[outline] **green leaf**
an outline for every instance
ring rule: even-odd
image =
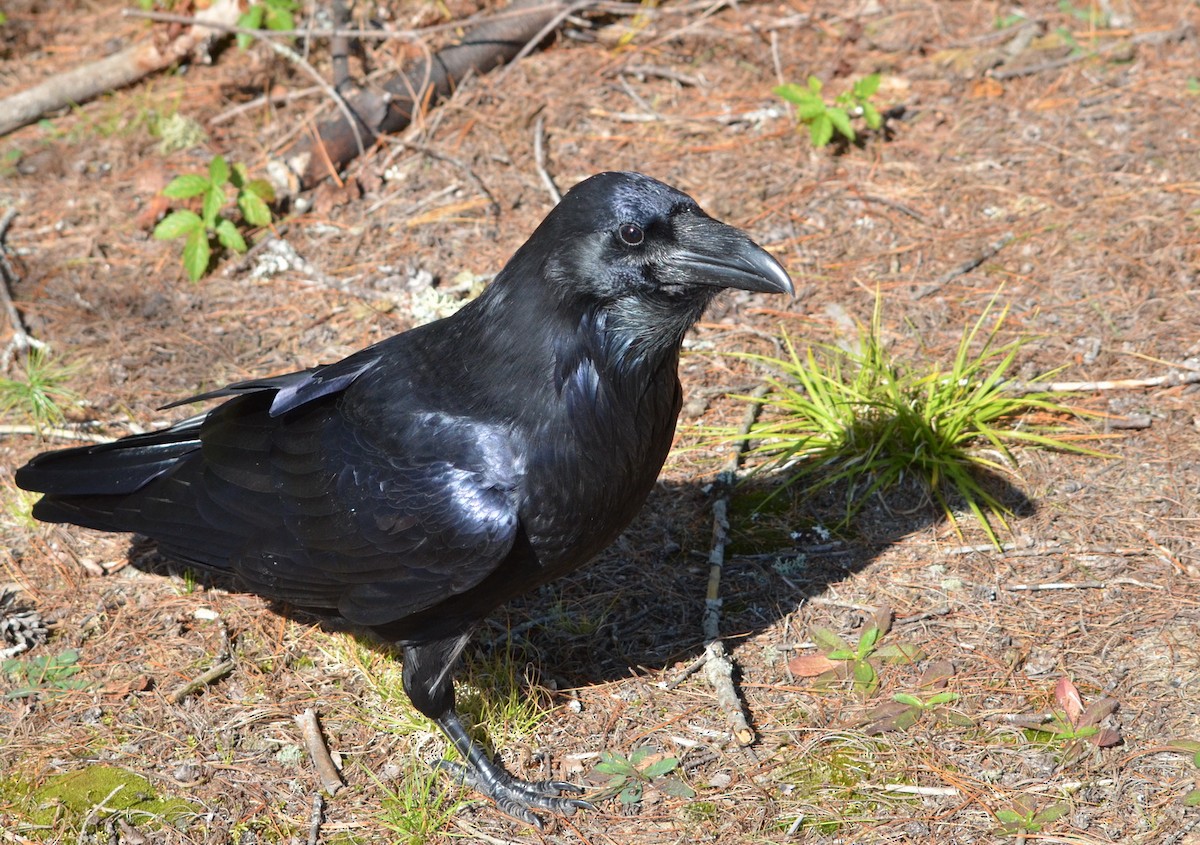
[[[206,227],[210,229],[214,228],[220,211],[226,200],[224,190],[220,185],[210,184],[209,188],[205,193],[202,200],[201,217]]]
[[[864,121],[868,127],[873,130],[878,130],[882,125],[882,117],[879,111],[869,102],[865,102],[861,104]]]
[[[807,85],[810,91],[814,94],[818,95],[822,92],[823,84],[817,77],[810,75],[807,80]]]
[[[672,776],[664,779],[655,786],[661,792],[669,796],[680,798],[694,798],[697,792],[677,777]]]
[[[862,693],[869,694],[875,691],[878,686],[878,676],[873,666],[868,661],[859,661],[854,664],[853,670],[854,684],[855,689]]]
[[[911,707],[924,709],[926,705],[922,700],[915,696],[905,693],[894,693],[893,700],[901,704]]]
[[[937,693],[930,697],[927,703],[930,706],[937,706],[950,703],[957,701],[960,697],[959,693],[946,691]]]
[[[264,179],[253,179],[255,180],[244,181],[243,190],[257,196],[265,202],[270,203],[275,201],[276,197],[273,185],[268,181]]]
[[[198,196],[208,190],[210,183],[206,177],[198,174],[185,174],[176,177],[162,190],[162,194],[167,197],[184,199]]]
[[[1184,796],[1183,802],[1185,806],[1192,807],[1200,806],[1200,789],[1194,789]]]
[[[809,94],[810,98],[797,105],[797,120],[803,123],[810,123],[825,114],[826,109],[826,105],[820,98],[812,97]]]
[[[832,138],[833,132],[833,124],[826,109],[809,124],[810,140],[814,146],[819,148],[828,144]]]
[[[631,765],[635,768],[654,751],[650,746],[641,746],[633,750],[629,758]]]
[[[811,93],[804,88],[793,83],[785,83],[772,88],[772,93],[791,103],[800,104],[804,102],[811,101]]]
[[[206,273],[211,255],[211,251],[206,230],[201,227],[192,230],[188,235],[182,255],[183,265],[189,277],[193,282],[197,281]]]
[[[269,226],[272,221],[271,211],[266,203],[257,195],[247,190],[242,192],[238,195],[237,204],[245,219],[250,225],[262,227]]]
[[[289,10],[285,8],[280,4],[271,3],[268,6],[265,20],[267,29],[274,31],[280,31],[291,30],[295,28],[293,16]]]
[[[641,773],[645,778],[652,779],[660,777],[669,773],[677,768],[679,764],[679,760],[674,757],[667,757],[659,760],[642,770]]]
[[[176,210],[167,215],[163,220],[158,223],[153,232],[153,238],[160,240],[165,240],[177,238],[191,233],[197,230],[204,232],[203,221],[194,212],[186,210]]]
[[[909,643],[895,643],[882,646],[875,650],[874,656],[889,663],[913,663],[924,658],[925,654],[919,646]]]
[[[864,658],[870,655],[879,639],[883,635],[881,629],[873,624],[864,629],[859,639],[857,650],[857,654],[860,658]]]
[[[248,247],[243,237],[233,222],[225,218],[221,218],[215,228],[217,239],[221,245],[238,253],[243,253],[247,251]]]
[[[628,764],[624,761],[603,761],[595,765],[594,770],[604,774],[624,775],[628,773],[629,769]]]
[[[1007,825],[1017,825],[1022,824],[1026,821],[1025,817],[1012,810],[1004,809],[996,811],[997,820]]]
[[[262,5],[254,3],[239,18],[237,22],[238,27],[246,29],[261,29],[263,20],[266,10]],[[246,49],[254,42],[255,36],[245,33],[239,33],[236,40],[239,48]]]
[[[618,795],[618,799],[621,804],[631,804],[639,802],[642,797],[642,784],[637,781],[631,781]]]
[[[223,156],[217,155],[211,159],[209,166],[209,177],[214,186],[222,186],[229,181],[229,177],[230,171],[227,163]]]
[[[1065,802],[1057,802],[1040,811],[1033,817],[1033,821],[1040,824],[1046,824],[1062,817],[1069,812],[1070,806]]]
[[[853,84],[853,94],[856,99],[866,99],[872,96],[878,91],[881,81],[881,74],[877,73],[866,76]]]
[[[811,636],[821,652],[842,651],[853,654],[849,646],[842,637],[830,629],[823,627],[816,627],[811,630]],[[849,659],[845,657],[837,659]]]
[[[836,107],[831,107],[826,109],[826,115],[838,132],[851,141],[855,140],[855,133],[848,115],[844,109]]]

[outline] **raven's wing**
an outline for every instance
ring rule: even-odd
[[[388,415],[386,427],[363,425],[331,405],[324,413],[310,414],[273,429],[257,460],[249,459],[240,427],[217,419],[203,440],[206,465],[221,479],[222,493],[237,492],[226,507],[232,510],[244,501],[267,509],[255,516],[265,529],[234,561],[237,574],[253,591],[300,605],[335,608],[345,617],[362,625],[380,625],[398,620],[475,586],[500,566],[514,545],[519,523],[517,512],[520,461],[504,429],[438,412],[420,411]]]
[[[34,507],[37,518],[149,535],[171,558],[233,573],[251,591],[300,606],[337,610],[352,621],[369,626],[396,621],[476,585],[499,567],[512,548],[518,531],[517,492],[522,463],[504,428],[395,401],[372,412],[342,400],[348,385],[373,364],[353,356],[338,365],[235,386],[220,394],[234,397],[211,411],[163,431],[41,456],[21,470],[17,480],[23,487],[48,494]]]

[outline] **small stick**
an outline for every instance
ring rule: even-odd
[[[46,438],[79,441],[101,444],[112,442],[116,439],[102,434],[59,428],[41,428],[31,425],[0,425],[0,436],[7,435],[36,435]]]
[[[235,668],[235,662],[231,659],[224,659],[205,672],[189,681],[177,689],[170,696],[173,703],[179,704],[190,695],[211,684],[228,674]]]
[[[676,688],[684,681],[703,667],[708,659],[707,653],[703,653],[682,670],[676,677],[670,681],[660,684],[660,687],[665,690],[671,690]]]
[[[894,783],[877,785],[868,783],[860,783],[855,788],[862,790],[874,790],[892,794],[898,794],[934,797],[958,797],[961,793],[956,787],[924,787],[916,785]]]
[[[703,622],[703,635],[706,640],[704,669],[709,683],[713,686],[718,703],[725,712],[734,738],[740,745],[747,746],[753,743],[755,735],[746,718],[743,706],[732,681],[732,663],[720,638],[719,629],[721,601],[719,590],[729,532],[728,512],[730,495],[748,440],[747,436],[761,407],[761,402],[751,401],[746,410],[733,453],[717,477],[716,488],[720,491],[713,505],[713,537],[709,559],[710,564]],[[760,385],[751,395],[752,400],[762,399],[768,389],[768,385]]]
[[[1004,383],[1004,389],[1008,392],[1020,394],[1038,392],[1060,393],[1087,392],[1165,387],[1172,387],[1200,383],[1200,370],[1181,363],[1181,371],[1173,370],[1164,375],[1146,378],[1092,381],[1039,383],[1014,382]]]
[[[321,731],[315,712],[311,708],[293,717],[300,731],[306,748],[312,760],[324,787],[331,797],[344,785],[339,772],[331,757]]]
[[[1117,578],[1106,581],[1061,582],[1049,582],[1038,584],[1015,584],[1005,585],[1003,589],[1011,591],[1040,591],[1086,589],[1104,589],[1114,585],[1128,585],[1151,589],[1164,589],[1162,585],[1153,584],[1130,578]]]
[[[534,148],[535,164],[542,181],[550,194],[553,202],[557,205],[562,200],[562,195],[546,167],[546,157],[544,147],[544,116],[539,114],[534,127]]]
[[[0,297],[13,331],[13,337],[0,356],[0,371],[6,370],[14,352],[24,353],[33,348],[46,350],[46,344],[34,338],[26,329],[22,318],[13,300],[10,287],[18,281],[18,276],[9,262],[5,242],[8,230],[19,212],[14,208],[9,208],[0,219]]]
[[[952,269],[930,284],[913,292],[912,299],[918,300],[939,290],[953,279],[970,272],[989,259],[1014,240],[1014,235],[1006,232],[1002,237],[993,243],[986,246],[980,253]]]
[[[308,845],[319,845],[320,839],[320,830],[323,819],[324,800],[321,792],[316,792],[313,797],[308,840]]]

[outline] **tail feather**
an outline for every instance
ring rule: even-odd
[[[44,453],[34,458],[16,472],[15,481],[20,488],[53,496],[105,496],[129,494],[138,490],[173,467],[200,448],[199,429],[204,417],[193,417],[165,430],[130,436],[114,442]]]

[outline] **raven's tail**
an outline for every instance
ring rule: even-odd
[[[48,452],[37,456],[15,472],[15,482],[21,489],[46,494],[34,505],[33,516],[42,521],[60,523],[64,522],[107,531],[138,531],[139,526],[128,523],[128,517],[121,514],[125,500],[157,478],[175,469],[200,449],[199,431],[206,414],[187,419],[165,430],[131,436],[109,443]]]

